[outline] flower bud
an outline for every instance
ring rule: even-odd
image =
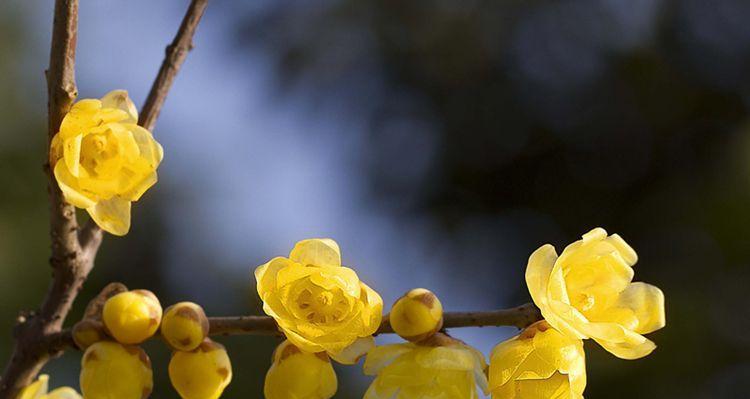
[[[106,301],[103,310],[103,320],[108,333],[119,342],[127,344],[138,344],[151,337],[157,331],[162,314],[162,308],[157,298],[152,292],[145,290],[135,290],[117,294]]]
[[[264,390],[265,399],[285,399],[289,398],[310,399],[327,399],[333,397],[337,390],[337,378],[328,356],[325,352],[313,353],[303,352],[288,341],[284,341],[274,352],[272,365],[268,371],[265,379]]]
[[[223,391],[229,384],[232,378],[232,370],[230,360],[226,351],[223,346],[206,338],[195,350],[187,352],[181,351],[174,352],[168,367],[170,380],[182,399],[216,399],[220,397]]]
[[[191,351],[198,347],[208,335],[209,329],[209,323],[205,313],[200,305],[190,302],[181,302],[167,308],[162,319],[161,326],[161,333],[163,337],[170,346],[176,350],[183,351]]]
[[[73,339],[80,350],[85,350],[90,346],[97,342],[108,339],[104,326],[102,322],[94,319],[83,319],[74,325],[72,332]]]
[[[108,299],[120,293],[129,291],[124,284],[117,282],[112,282],[105,286],[96,297],[93,298],[87,305],[85,309],[83,319],[92,319],[100,321],[102,320],[102,312],[104,305]]]
[[[442,305],[436,295],[427,289],[417,288],[410,291],[398,300],[393,306],[390,313],[389,319],[394,331],[400,336],[408,341],[417,342],[428,338],[442,328],[443,322],[443,310]]]
[[[80,386],[84,397],[88,399],[145,399],[151,394],[153,386],[153,379],[150,359],[142,349],[136,346],[123,345],[112,341],[101,341],[90,346],[86,351],[82,359],[82,367],[80,377]]]

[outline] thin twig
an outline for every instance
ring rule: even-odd
[[[69,332],[62,330],[63,324],[77,295],[91,270],[102,239],[102,231],[92,223],[79,230],[74,207],[64,201],[48,161],[44,166],[48,176],[49,194],[51,208],[50,227],[52,254],[50,261],[53,268],[53,279],[38,313],[30,313],[19,316],[14,331],[15,342],[12,354],[0,381],[0,399],[13,398],[20,389],[31,382],[50,358],[59,355],[69,343]],[[51,42],[50,63],[47,72],[48,94],[48,141],[56,134],[63,119],[76,99],[77,91],[75,80],[75,58],[77,38],[78,0],[56,0]],[[192,37],[209,0],[192,0],[174,41],[168,48],[167,54],[142,111],[140,125],[152,130],[173,80],[192,45]]]
[[[445,312],[443,328],[447,329],[452,328],[498,326],[512,326],[522,329],[533,323],[542,319],[540,312],[533,304],[529,303],[514,308],[489,311]],[[274,319],[268,316],[229,316],[227,317],[209,317],[209,335],[214,336],[246,335],[279,336],[283,335]],[[69,329],[50,339],[52,345],[59,348],[76,348]],[[375,334],[386,334],[394,332],[386,316]]]

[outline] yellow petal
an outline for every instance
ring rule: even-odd
[[[493,390],[507,383],[516,374],[519,367],[523,364],[534,349],[533,340],[523,339],[518,339],[518,337],[514,337],[493,348],[490,358],[489,379],[490,389]]]
[[[126,90],[113,90],[101,98],[101,104],[103,108],[113,108],[125,111],[129,117],[122,122],[136,124],[138,121],[138,115],[136,107],[132,100],[130,99]]]
[[[83,135],[76,135],[76,136],[63,140],[63,158],[68,169],[71,175],[78,177],[79,175],[81,146]]]
[[[69,387],[63,387],[54,390],[47,395],[45,399],[82,399],[81,395],[73,389]]]
[[[641,336],[642,340],[637,340],[641,342],[635,343],[631,341],[617,342],[612,342],[591,337],[606,350],[619,358],[629,360],[639,359],[648,355],[657,347],[654,342],[646,338]]]
[[[556,251],[552,245],[546,244],[533,252],[529,259],[525,276],[526,281],[529,292],[535,304],[541,309],[546,308],[547,300],[547,293],[550,275],[557,259]]]
[[[146,161],[152,170],[155,170],[161,162],[163,158],[163,151],[162,147],[153,137],[150,131],[140,126],[133,124],[128,124],[123,126],[129,130],[135,140],[140,152],[140,156]]]
[[[331,358],[340,363],[348,365],[352,365],[355,364],[373,348],[375,347],[375,340],[371,335],[366,337],[360,337],[353,343],[337,354],[330,353]]]
[[[97,114],[101,108],[101,104],[100,100],[92,99],[85,99],[74,103],[70,110],[64,117],[60,127],[59,133],[61,140],[85,133],[92,127],[97,125],[100,121],[96,119]]]
[[[311,282],[327,290],[331,290],[335,288],[340,288],[349,295],[356,298],[360,298],[361,290],[360,281],[355,271],[349,268],[340,266],[322,266],[314,268],[305,268],[311,270],[310,277]]]
[[[412,344],[392,344],[388,345],[378,346],[369,351],[366,358],[363,368],[365,375],[376,375],[384,368],[393,362],[398,357],[413,350],[415,346]]]
[[[58,162],[54,168],[54,174],[57,182],[67,202],[79,208],[88,208],[96,206],[97,199],[92,194],[83,191],[80,187],[76,178],[71,175],[66,165],[62,162]]]
[[[443,370],[455,370],[470,371],[474,369],[475,363],[474,355],[471,351],[458,347],[435,347],[428,350],[418,351],[415,357],[416,363],[422,367],[427,368],[431,368]]]
[[[277,257],[266,263],[256,268],[254,274],[255,275],[257,288],[259,295],[263,298],[267,292],[277,289],[277,275],[279,271],[291,263],[288,259],[281,257]]]
[[[47,394],[48,388],[48,384],[49,376],[45,374],[40,375],[36,381],[22,389],[18,395],[16,399],[41,399]]]
[[[327,266],[341,266],[341,258],[339,246],[334,240],[326,238],[322,239],[313,238],[301,241],[296,244],[290,253],[289,258],[293,261],[304,265]]]
[[[620,294],[617,306],[630,309],[633,311],[638,321],[638,324],[634,331],[641,334],[646,334],[655,331],[664,327],[666,323],[665,318],[665,301],[663,292],[658,287],[648,284],[640,282],[630,284],[627,289]]]
[[[146,175],[142,179],[138,180],[126,191],[120,194],[121,197],[130,201],[138,201],[143,194],[158,181],[158,177],[156,172],[153,172]]]
[[[128,233],[130,226],[130,215],[131,205],[130,201],[125,200],[118,197],[113,197],[107,200],[101,200],[92,207],[86,208],[89,214],[99,227],[108,232],[115,235],[122,236]]]
[[[612,245],[627,263],[631,266],[636,265],[638,258],[637,254],[633,248],[628,244],[617,234],[613,234],[605,239],[605,241]]]
[[[606,230],[598,226],[582,236],[582,240],[584,244],[595,241],[599,241],[604,239],[608,236]]]
[[[379,327],[382,321],[383,307],[383,302],[381,296],[375,291],[363,282],[360,282],[361,290],[361,294],[360,298],[364,304],[362,311],[362,315],[364,323],[366,329],[365,333],[369,335],[373,334]]]

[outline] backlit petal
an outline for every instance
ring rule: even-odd
[[[131,202],[117,197],[113,197],[107,200],[102,200],[98,202],[92,207],[86,208],[89,214],[99,227],[112,234],[120,236],[127,234],[130,227]]]

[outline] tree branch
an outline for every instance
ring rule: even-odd
[[[522,329],[543,318],[537,306],[528,303],[517,307],[490,311],[445,312],[443,328],[447,329],[452,328],[498,326],[513,326]],[[268,316],[228,316],[226,317],[209,317],[209,335],[214,336],[247,335],[274,336],[283,336],[274,319]],[[66,330],[49,338],[49,345],[59,349],[76,348],[70,330]],[[394,333],[386,315],[375,335],[382,334]]]
[[[102,231],[92,222],[79,231],[74,207],[64,201],[48,160],[44,167],[47,173],[51,213],[50,218],[50,228],[52,256],[50,262],[53,268],[53,280],[38,312],[20,315],[14,330],[15,343],[12,354],[0,381],[0,398],[14,398],[21,388],[29,384],[51,357],[57,356],[69,343],[69,333],[61,328],[78,293],[94,265],[94,260],[102,239]],[[48,95],[48,148],[62,121],[77,97],[75,78],[75,63],[78,16],[78,0],[56,0],[52,33],[49,67],[47,71]],[[173,80],[192,45],[192,37],[209,0],[192,0],[174,41],[167,49],[167,54],[142,111],[140,125],[152,130]]]

